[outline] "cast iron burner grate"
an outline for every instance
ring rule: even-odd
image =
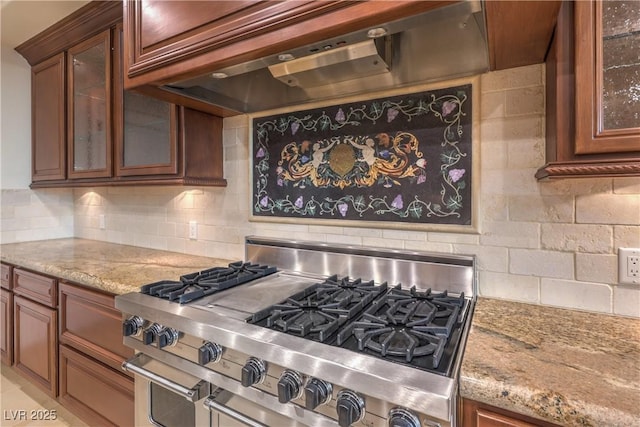
[[[325,280],[291,296],[281,303],[269,307],[256,313],[249,319],[251,323],[258,323],[264,326],[299,336],[314,339],[323,343],[336,332],[339,328],[358,314],[377,297],[387,290],[387,283],[376,286],[373,281],[364,282],[360,279],[351,280],[347,277],[341,278],[335,275]]]
[[[291,296],[281,303],[271,306],[252,315],[247,322],[293,335],[425,370],[444,375],[448,375],[452,368],[468,306],[464,293],[452,297],[446,292],[419,291],[414,287],[402,289],[401,284],[389,289],[387,283],[376,286],[373,281],[352,280],[347,277],[340,279],[335,275],[322,283],[318,283]]]
[[[409,290],[404,290],[398,285],[372,304],[356,321],[350,324],[337,335],[337,343],[339,347],[351,336],[356,338],[359,351],[368,350],[384,358],[388,356],[404,358],[406,362],[411,362],[415,358],[429,356],[431,368],[437,368],[445,351],[448,342],[455,328],[461,321],[460,312],[465,305],[464,294],[457,297],[450,297],[447,293],[419,292],[413,287]]]
[[[229,264],[227,267],[217,267],[181,276],[179,281],[165,280],[142,286],[140,292],[144,294],[179,302],[180,304],[191,302],[195,300],[276,272],[276,267],[247,263],[240,261]]]

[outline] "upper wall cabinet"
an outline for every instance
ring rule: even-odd
[[[587,1],[565,2],[560,12],[555,36],[547,60],[547,164],[537,172],[537,178],[606,176],[640,176],[640,98],[638,94],[638,82],[640,78],[640,64],[638,60],[640,49],[640,3],[633,1]]]
[[[222,142],[222,118],[124,90],[123,85],[123,68],[122,4],[118,2],[92,2],[15,49],[32,64],[32,188],[70,186],[154,184],[202,185],[224,186]]]

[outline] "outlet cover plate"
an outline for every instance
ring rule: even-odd
[[[623,284],[640,285],[640,248],[618,248],[618,263],[619,283]]]
[[[195,240],[196,238],[197,240],[197,222],[195,221],[189,221],[189,239]]]

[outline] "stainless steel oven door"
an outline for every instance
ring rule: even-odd
[[[262,406],[245,399],[226,390],[214,387],[211,396],[204,401],[204,406],[211,410],[213,425],[215,427],[266,427],[268,426],[277,427],[285,426],[298,427],[304,426],[276,412],[271,411]]]
[[[186,427],[271,427],[303,427],[303,425],[264,407],[152,358],[145,354],[139,353],[123,364],[123,369],[135,374],[135,426]]]
[[[195,377],[156,360],[142,353],[138,353],[123,364],[123,369],[133,373],[135,381],[135,426],[151,426],[170,427],[179,426],[190,427],[210,426],[212,417],[210,412],[203,405],[204,400],[210,395],[211,388],[210,384]]]

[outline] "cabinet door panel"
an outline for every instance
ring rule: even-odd
[[[60,349],[60,394],[59,401],[83,419],[90,425],[103,425],[130,426],[134,425],[134,388],[133,381],[125,376],[102,365],[61,344]]]
[[[65,179],[66,175],[65,170],[66,143],[65,126],[65,57],[63,52],[32,67],[31,85],[32,95],[32,181],[39,181]]]
[[[55,397],[57,393],[57,314],[56,310],[41,305],[19,296],[14,296],[14,351],[15,369],[40,387],[48,394]]]
[[[2,322],[1,329],[2,336],[0,338],[0,360],[7,365],[11,366],[13,362],[13,293],[4,289],[0,289],[0,318]]]
[[[158,99],[149,97],[135,92],[123,90],[123,74],[122,55],[123,47],[122,26],[118,25],[115,32],[114,41],[115,50],[114,57],[115,82],[114,93],[114,106],[115,158],[116,176],[135,176],[169,174],[178,174],[178,164],[177,119],[176,106]]]
[[[112,175],[111,170],[111,42],[110,29],[96,36],[69,49],[68,54],[69,85],[68,89],[69,107],[68,137],[69,141],[69,178],[108,177]]]

